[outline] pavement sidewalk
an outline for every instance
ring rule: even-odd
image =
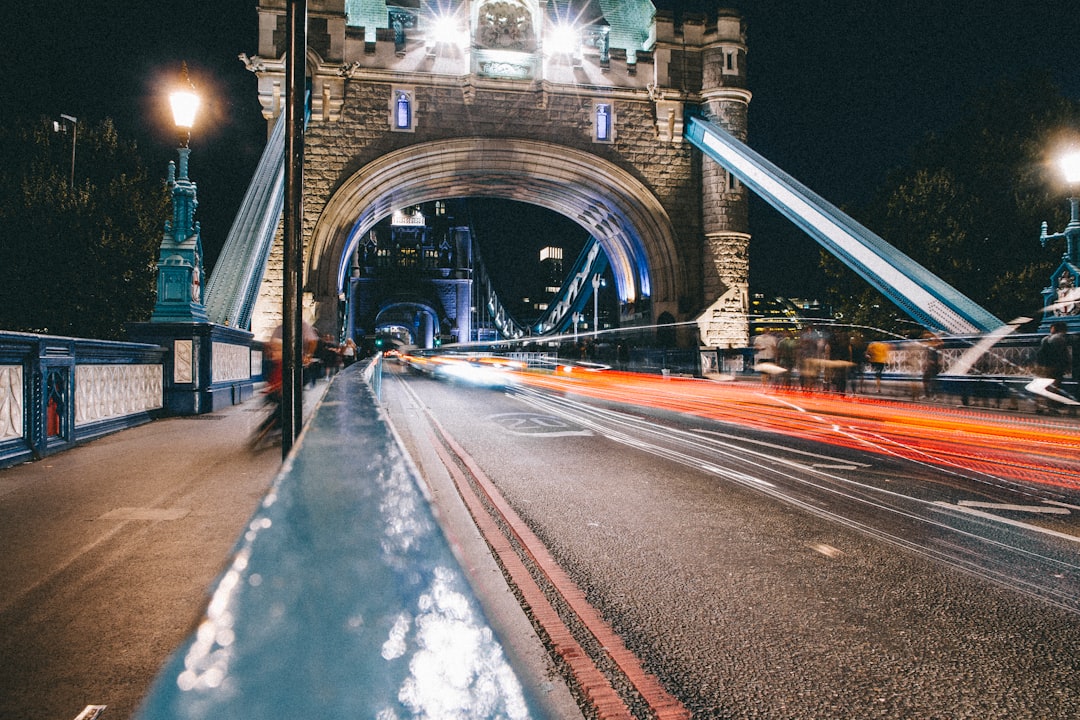
[[[168,656],[186,637],[205,609],[206,593],[281,465],[281,445],[265,445],[252,452],[247,442],[264,413],[261,395],[242,404],[208,415],[163,419],[110,435],[48,458],[0,470],[0,545],[3,549],[4,582],[0,587],[0,718],[15,720],[69,720],[89,705],[107,705],[103,720],[129,718]],[[305,411],[313,408],[326,383],[305,392]]]

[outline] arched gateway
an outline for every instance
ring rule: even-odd
[[[340,300],[349,287],[350,259],[376,223],[402,208],[451,198],[494,197],[533,203],[571,218],[598,240],[612,266],[624,324],[649,324],[662,315],[684,322],[708,315],[703,339],[692,325],[683,342],[742,347],[747,343],[747,273],[746,190],[714,163],[706,163],[681,137],[685,114],[700,114],[744,137],[749,93],[745,88],[745,39],[740,17],[723,9],[711,17],[684,15],[679,24],[648,1],[489,0],[437,3],[330,1],[309,3],[308,48],[311,116],[307,126],[304,175],[305,299],[311,320],[324,332],[337,326]],[[264,115],[271,124],[284,108],[285,6],[280,0],[261,0],[259,56],[243,59],[257,76]],[[251,324],[256,336],[267,336],[280,317],[281,250],[274,249]]]

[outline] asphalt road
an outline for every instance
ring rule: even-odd
[[[752,427],[592,402],[534,390],[507,392],[406,376],[383,383],[386,403],[421,403],[468,452],[630,647],[697,718],[1068,718],[1080,716],[1080,584],[1074,509],[1080,509],[1080,498],[1059,488],[1050,490],[1012,480],[987,488],[983,471],[970,478],[914,459],[792,439]],[[1005,503],[1062,507],[1035,521],[1014,521],[1005,510],[986,518],[974,502]]]

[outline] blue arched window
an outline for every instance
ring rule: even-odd
[[[599,142],[611,142],[612,126],[612,109],[610,103],[597,103],[595,106],[595,140]]]
[[[412,98],[409,92],[398,90],[396,94],[393,113],[394,119],[393,121],[394,129],[399,130],[412,130]]]

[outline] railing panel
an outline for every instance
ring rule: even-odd
[[[147,344],[102,341],[18,333],[0,333],[0,467],[51,454],[106,433],[147,422],[163,407],[163,348]]]
[[[24,374],[22,365],[0,365],[0,442],[24,437],[24,411],[25,401]]]

